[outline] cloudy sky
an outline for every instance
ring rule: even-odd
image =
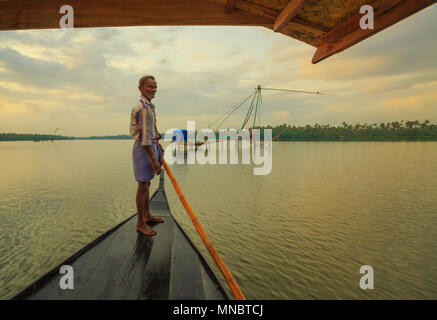
[[[259,84],[266,87],[313,91],[326,91],[327,95],[312,95],[281,92],[264,91],[261,119],[263,125],[288,123],[297,125],[314,124],[368,123],[404,120],[430,120],[437,123],[437,39],[435,35],[435,22],[437,18],[437,6],[434,5],[347,50],[316,65],[310,64],[315,48],[262,27],[153,27],[12,31],[0,31],[0,132],[35,133],[52,133],[55,128],[62,128],[61,134],[71,136],[128,134],[129,114],[139,97],[138,80],[143,74],[154,74],[158,81],[158,92],[154,101],[157,108],[159,130],[163,132],[170,128],[186,128],[186,120],[195,120],[197,129],[206,127],[248,95]],[[248,107],[248,102],[222,127],[238,127],[242,122]]]

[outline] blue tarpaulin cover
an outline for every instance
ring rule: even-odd
[[[181,139],[179,137],[182,133],[183,137],[183,141],[187,141],[187,130],[181,129],[183,130],[174,130],[173,133],[173,137],[172,139],[173,141]]]

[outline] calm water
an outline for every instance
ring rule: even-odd
[[[273,169],[269,176],[253,176],[251,165],[173,165],[173,172],[202,224],[248,298],[255,299],[437,299],[437,142],[279,142],[273,144]],[[8,299],[101,234],[136,212],[135,201],[136,184],[133,178],[131,158],[132,141],[103,141],[0,142],[0,298]],[[205,256],[206,251],[167,178],[166,187],[172,212]],[[362,265],[371,265],[375,271],[374,290],[363,291],[359,286],[361,275],[358,271]],[[157,185],[155,180],[152,184],[153,191]]]

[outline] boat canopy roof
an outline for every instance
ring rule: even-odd
[[[436,0],[159,0],[109,0],[101,1],[79,0],[69,0],[69,4],[74,10],[74,28],[99,27],[181,25],[217,25],[262,26],[304,42],[318,48],[311,62],[316,63],[332,55],[342,51],[436,2]],[[61,3],[57,0],[34,1],[30,0],[0,0],[0,30],[42,29],[59,28],[59,22],[63,15],[60,11]],[[374,11],[374,29],[360,29],[360,20],[363,16],[359,9],[364,5],[371,5]]]

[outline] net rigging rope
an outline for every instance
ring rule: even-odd
[[[254,95],[256,94],[256,91],[254,91],[240,103],[227,112],[221,117],[219,118],[210,125],[210,128],[221,119],[222,119],[223,116],[225,118],[218,124],[216,129],[217,129],[242,105],[249,99]]]

